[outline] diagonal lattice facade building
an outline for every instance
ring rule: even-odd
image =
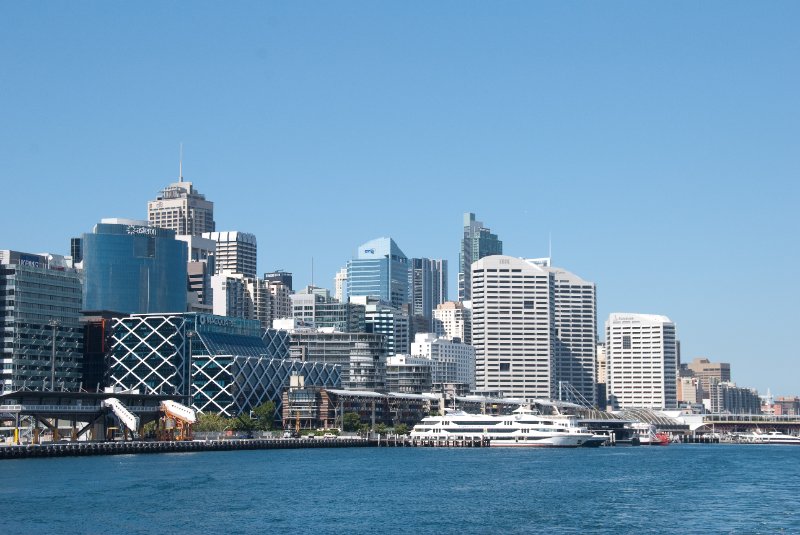
[[[323,387],[339,387],[341,383],[341,367],[330,364],[288,360],[289,337],[287,332],[270,330],[264,332],[257,321],[195,313],[174,314],[138,314],[115,319],[112,327],[113,335],[108,361],[107,385],[144,393],[176,395],[199,411],[219,413],[226,416],[233,416],[246,412],[268,400],[274,401],[279,415],[282,390],[289,386],[289,377],[294,373],[304,375],[306,384]]]

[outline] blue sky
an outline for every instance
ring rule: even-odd
[[[313,256],[316,284],[331,287],[333,276],[361,243],[378,236],[391,235],[407,255],[449,259],[453,293],[463,212],[472,211],[503,239],[507,255],[545,257],[551,232],[555,263],[597,283],[599,326],[612,311],[667,314],[677,325],[685,361],[697,356],[730,362],[736,383],[779,394],[800,394],[796,333],[800,218],[798,214],[800,5],[790,2],[462,2],[370,2],[214,3],[7,2],[0,4],[0,154],[2,248],[67,253],[69,238],[87,231],[102,217],[146,217],[146,202],[178,175],[178,143],[185,143],[184,176],[214,203],[218,229],[250,231],[258,235],[260,271],[282,268],[294,272],[296,288],[310,282]]]

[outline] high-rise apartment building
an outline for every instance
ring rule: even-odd
[[[504,391],[507,396],[529,399],[539,398],[550,399],[554,393],[554,371],[553,360],[555,341],[555,277],[551,271],[522,259],[498,255],[485,257],[472,264],[472,344],[476,350],[476,388]]]
[[[452,384],[456,383],[464,385],[469,389],[474,389],[476,385],[475,380],[475,350],[473,346],[456,341],[438,337],[434,334],[426,333],[416,334],[415,340],[411,345],[411,356],[430,360],[431,364],[432,382],[436,384]]]
[[[343,267],[341,270],[336,273],[334,280],[334,296],[336,300],[342,303],[347,302],[348,298],[347,291],[347,267]]]
[[[183,181],[182,175],[178,182],[170,184],[158,195],[156,199],[148,202],[148,222],[155,227],[172,230],[177,234],[199,236],[204,233],[215,232],[215,224],[213,216],[213,203],[209,201],[193,187],[192,182]]]
[[[234,231],[216,232],[204,233],[203,237],[216,242],[215,264],[217,273],[228,272],[241,274],[249,278],[255,279],[257,271],[257,243],[256,236],[250,233]]]
[[[384,337],[378,334],[360,333],[321,332],[314,329],[289,330],[290,350],[291,359],[305,362],[311,361],[341,366],[341,384],[343,388],[354,390],[384,391],[386,379],[386,353]]]
[[[82,382],[81,370],[83,339],[83,327],[79,322],[82,305],[81,281],[76,271],[51,262],[48,256],[4,250],[0,252],[0,350],[0,392],[24,389],[76,391]]]
[[[412,258],[409,262],[408,279],[409,295],[408,302],[410,306],[409,316],[420,316],[425,318],[427,326],[425,332],[430,332],[432,328],[433,310],[441,303],[447,301],[447,261],[424,258]]]
[[[432,363],[431,359],[414,357],[407,355],[395,355],[386,359],[386,388],[387,392],[419,395],[431,392],[432,384]]]
[[[357,297],[374,297],[395,307],[399,308],[408,301],[408,259],[392,238],[376,238],[359,246],[356,257],[347,262],[347,293],[350,298]]]
[[[472,294],[471,275],[470,270],[473,263],[486,256],[495,255],[502,255],[502,243],[496,234],[492,234],[489,228],[484,227],[482,222],[476,221],[474,213],[465,213],[463,220],[463,234],[459,259],[459,267],[458,284],[459,292],[458,297],[460,301],[469,300]]]
[[[472,301],[460,302],[447,301],[439,304],[433,312],[434,319],[433,324],[433,331],[437,336],[453,340],[457,339],[467,344],[471,344],[471,331]]]
[[[597,331],[596,308],[596,288],[594,283],[586,281],[574,274],[560,268],[546,267],[554,276],[555,343],[553,355],[554,381],[556,388],[562,383],[567,383],[587,402],[593,405],[596,401],[596,355]]]
[[[321,295],[309,287],[291,296],[292,312],[294,318],[304,324],[320,329],[324,328],[342,332],[366,332],[365,317],[365,306],[355,303],[344,303],[332,298],[328,295]]]
[[[264,329],[270,329],[274,320],[291,317],[292,313],[290,291],[284,284],[264,279],[249,278],[237,273],[224,272],[211,277],[211,284],[213,295],[213,314],[221,316],[234,317],[252,320],[258,320]]]
[[[675,325],[666,316],[642,314],[612,313],[606,323],[607,395],[620,408],[642,407],[656,409],[672,409],[677,407],[677,383],[678,367],[677,344]]]
[[[92,233],[82,234],[83,258],[83,310],[96,311],[104,310],[127,314],[161,312],[185,312],[187,305],[187,244],[175,239],[175,234],[172,230],[150,226],[147,222],[114,218],[102,220],[95,226]]]

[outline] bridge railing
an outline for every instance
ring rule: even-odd
[[[800,424],[800,415],[780,415],[736,414],[711,414],[702,416],[704,423],[734,423],[738,422],[767,423],[791,423]]]

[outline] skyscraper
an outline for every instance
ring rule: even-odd
[[[214,240],[216,244],[216,254],[215,265],[217,275],[224,271],[241,274],[247,277],[255,279],[257,271],[257,243],[256,236],[249,233],[233,231],[225,232],[211,232],[202,234],[203,238]]]
[[[459,292],[458,296],[460,301],[469,300],[472,294],[471,275],[470,270],[473,263],[486,256],[495,255],[502,255],[502,243],[495,234],[491,233],[489,228],[484,227],[482,222],[476,221],[474,213],[464,213],[464,223],[459,260],[459,269],[458,284]]]
[[[425,318],[427,325],[427,332],[431,332],[432,326],[433,312],[439,304],[447,301],[447,260],[434,260],[426,258],[412,258],[409,263],[409,292],[410,316],[420,316]]]
[[[557,389],[560,382],[566,382],[588,402],[592,404],[596,403],[596,345],[597,341],[596,308],[596,291],[595,284],[584,280],[574,274],[559,268],[548,267],[544,268],[554,274],[555,343],[553,356],[554,374],[554,384]]]
[[[374,297],[395,307],[399,308],[408,301],[408,259],[392,239],[384,237],[372,240],[361,245],[358,250],[355,258],[347,262],[347,293],[349,297],[364,296]]]
[[[606,323],[607,393],[609,400],[613,399],[619,408],[643,407],[657,409],[671,409],[677,407],[677,378],[678,368],[677,345],[675,326],[666,316],[657,315],[612,313]]]
[[[206,200],[204,196],[194,189],[192,182],[186,182],[181,175],[178,182],[170,184],[158,195],[156,199],[148,202],[148,220],[152,226],[172,230],[177,234],[199,236],[203,233],[215,231],[215,224],[213,216],[213,203]]]
[[[92,233],[82,234],[84,279],[83,296],[85,310],[96,311],[104,310],[128,314],[162,312],[184,312],[187,306],[187,244],[175,239],[175,231],[151,226],[147,222],[114,218],[102,220],[95,226]]]
[[[508,396],[529,399],[540,398],[551,399],[554,393],[554,369],[552,357],[555,345],[555,276],[547,269],[522,259],[499,255],[485,257],[472,264],[472,344],[476,349],[476,387],[494,390],[501,390]]]

